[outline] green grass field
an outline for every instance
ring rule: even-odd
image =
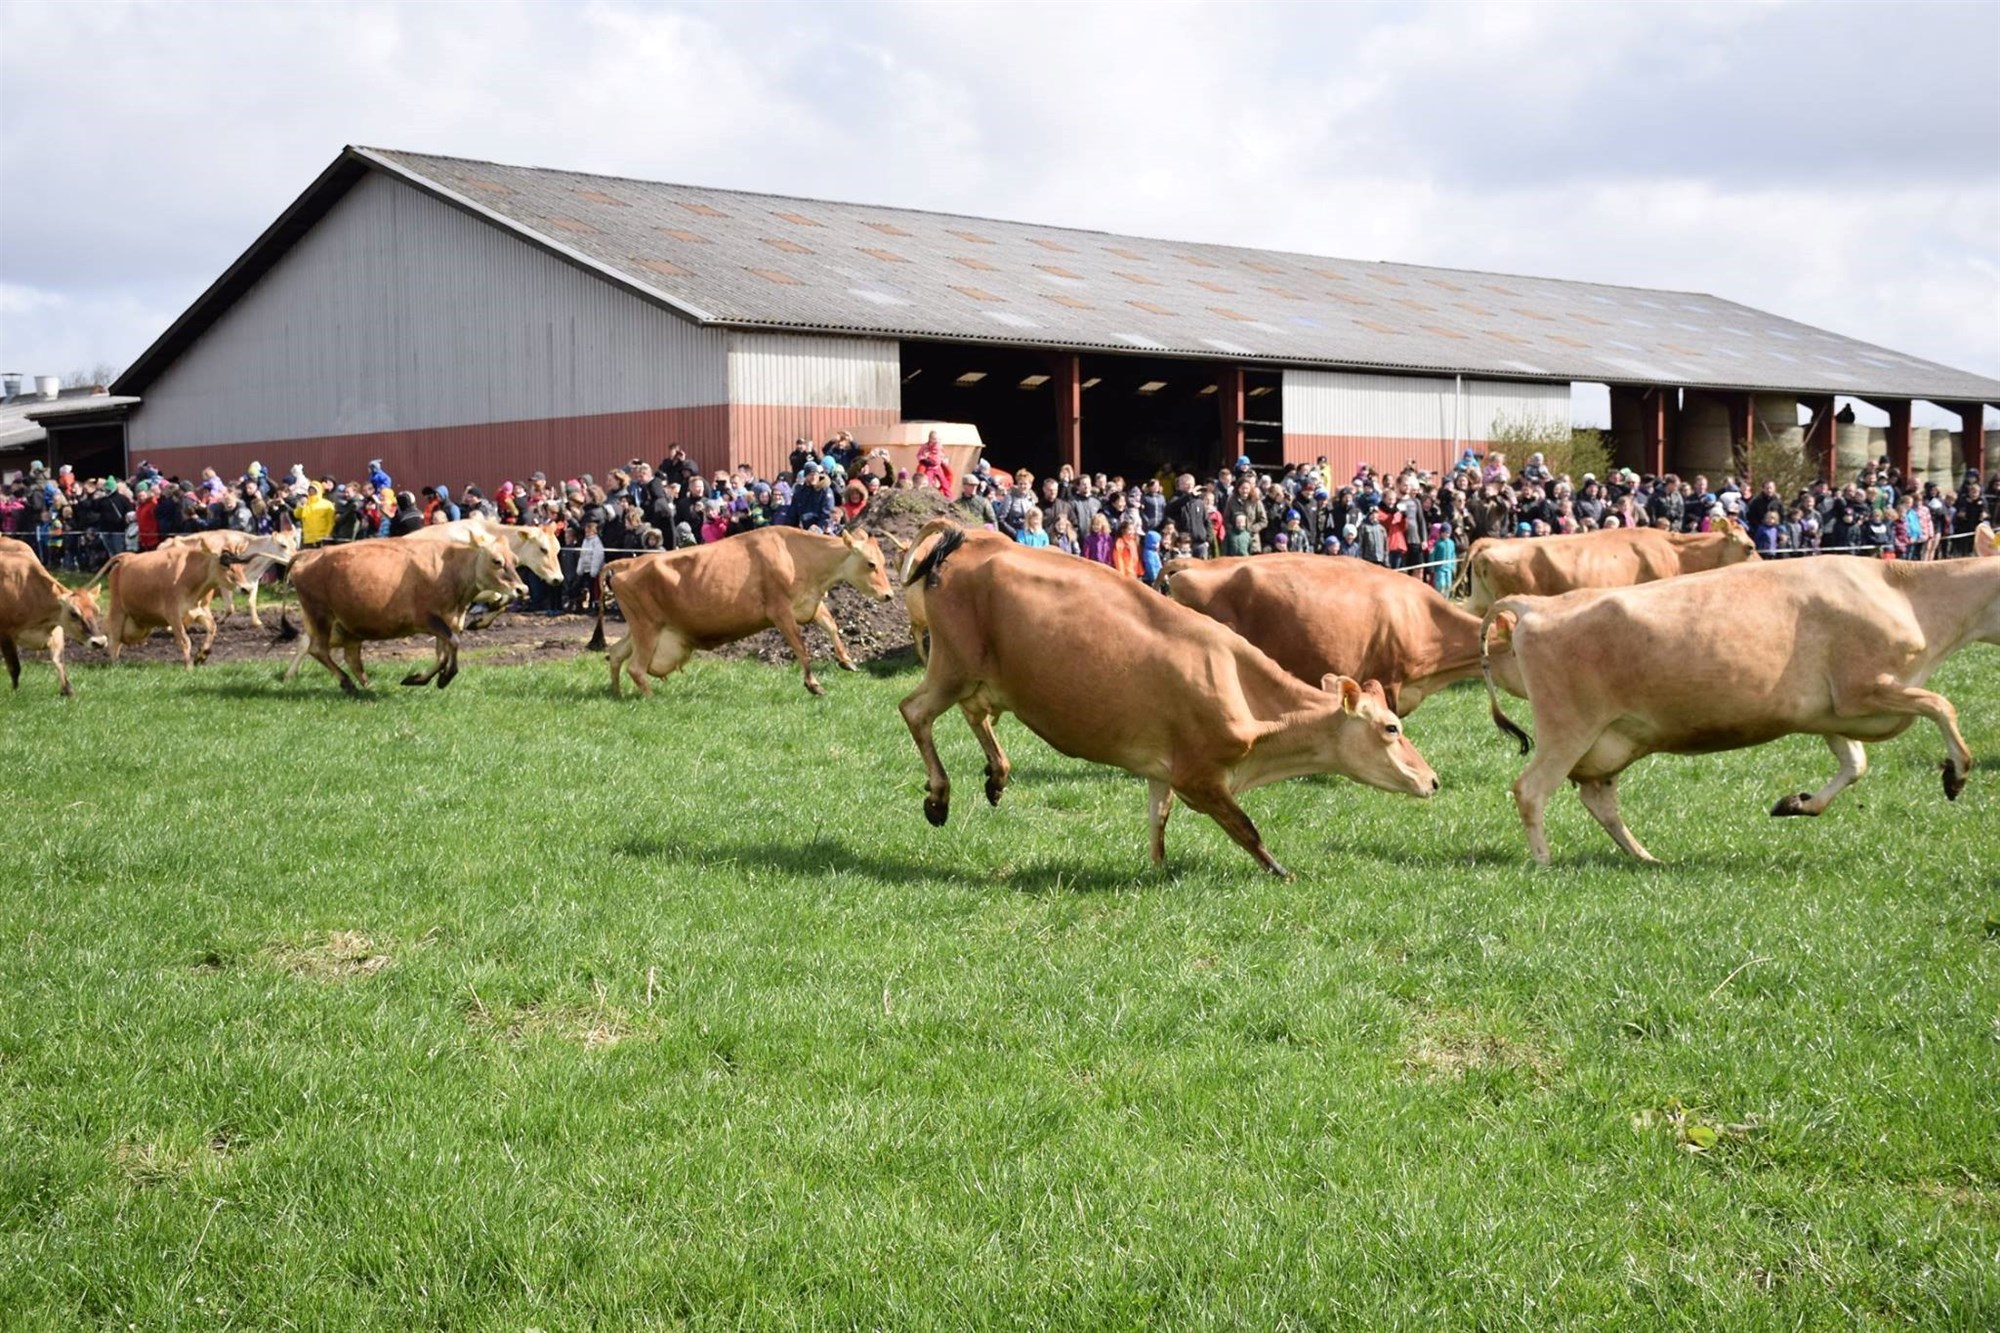
[[[1281,784],[1245,801],[1296,882],[1270,881],[1207,820],[1177,811],[1164,873],[1146,864],[1143,783],[1061,758],[1007,721],[1017,781],[997,811],[980,800],[978,749],[955,715],[938,724],[958,799],[945,831],[921,818],[921,767],[895,708],[915,671],[826,675],[830,698],[806,697],[793,670],[701,659],[652,701],[610,700],[600,660],[468,669],[447,692],[378,688],[349,702],[318,667],[280,688],[271,666],[77,668],[78,699],[62,705],[44,661],[0,705],[6,839],[0,867],[0,1323],[12,1327],[1160,1326],[1801,1327],[1887,1323],[1990,1329],[2000,1313],[2000,657],[1975,646],[1938,675],[1986,768],[1948,805],[1927,725],[1873,751],[1874,771],[1820,821],[1768,819],[1775,798],[1824,781],[1831,759],[1812,738],[1711,758],[1645,760],[1624,782],[1627,818],[1665,867],[1625,861],[1568,792],[1551,809],[1556,866],[1532,870],[1506,788],[1522,762],[1464,687],[1419,711],[1410,730],[1447,785],[1428,806],[1327,779]]]

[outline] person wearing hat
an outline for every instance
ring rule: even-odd
[[[326,496],[318,483],[307,482],[307,498],[298,510],[301,544],[306,547],[318,546],[332,535],[336,517],[336,507]]]

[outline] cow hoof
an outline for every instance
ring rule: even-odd
[[[429,679],[422,673],[413,673],[402,678],[401,685],[408,687],[420,687],[429,683]]]
[[[926,798],[924,802],[924,811],[927,821],[934,827],[942,827],[947,823],[949,812],[949,802]]]
[[[1269,873],[1280,879],[1288,881],[1295,879],[1293,873],[1279,863],[1271,860],[1268,866]]]
[[[1942,770],[1943,787],[1947,799],[1955,801],[1966,786],[1966,776],[1959,773],[1948,759],[1943,763]]]
[[[816,680],[810,680],[806,682],[805,687],[809,692],[815,696],[823,697],[825,694],[825,688]]]
[[[1005,785],[996,778],[989,775],[986,780],[985,787],[985,793],[990,805],[996,806],[1000,804]]]
[[[341,687],[344,693],[351,695],[358,695],[360,691],[351,679],[343,677],[341,681]]]
[[[1813,813],[1805,808],[1806,803],[1810,798],[1810,793],[1799,793],[1781,798],[1770,811],[1772,817],[1807,816]]]
[[[858,665],[851,661],[840,661],[836,663],[840,669],[850,672],[858,672],[860,669]]]

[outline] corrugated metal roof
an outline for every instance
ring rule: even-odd
[[[1712,296],[1151,239],[913,210],[728,191],[378,149],[350,149],[142,359],[117,387],[138,389],[214,316],[242,270],[257,270],[260,247],[285,244],[330,204],[314,191],[343,190],[342,163],[384,169],[686,316],[716,325],[1254,360],[1275,364],[1940,400],[2000,402],[2000,382],[1811,327]]]

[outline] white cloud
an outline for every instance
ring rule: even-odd
[[[2000,37],[1995,7],[1653,6],[1354,6],[644,5],[600,1],[584,6],[9,4],[0,14],[0,292],[0,362],[26,369],[134,357],[349,142],[629,175],[1329,253],[1704,291],[1939,361],[2000,377],[2000,86],[1980,71]]]

